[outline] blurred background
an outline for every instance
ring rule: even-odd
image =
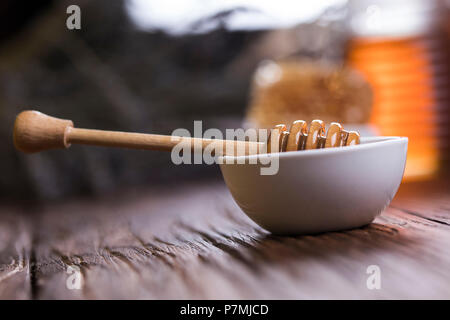
[[[173,165],[168,153],[74,146],[68,151],[51,151],[40,154],[24,155],[14,151],[12,143],[12,129],[15,115],[25,109],[35,109],[54,116],[73,120],[77,127],[169,134],[176,128],[193,129],[193,120],[203,120],[203,128],[270,127],[297,119],[343,122],[345,128],[361,130],[362,135],[401,135],[410,139],[405,181],[430,179],[449,171],[450,69],[450,0],[320,0],[314,1],[262,0],[169,0],[23,1],[1,0],[0,7],[0,147],[1,156],[0,195],[7,200],[57,199],[74,195],[94,195],[129,187],[179,183],[180,181],[221,179],[218,166]],[[67,7],[74,4],[81,8],[81,30],[70,30],[66,27]]]

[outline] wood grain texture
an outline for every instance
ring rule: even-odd
[[[23,216],[21,211],[14,207],[6,206],[0,207],[0,300],[7,299],[30,299],[32,295],[31,289],[30,266],[31,240],[29,229]]]
[[[238,208],[221,182],[211,184],[185,185],[164,189],[133,190],[96,200],[75,200],[33,209],[31,286],[32,299],[106,299],[110,298],[169,299],[245,299],[360,298],[364,299],[385,298],[450,298],[450,189],[448,183],[438,182],[405,185],[389,208],[371,225],[355,230],[297,237],[280,237],[271,235],[251,222]],[[82,290],[68,290],[66,286],[68,266],[79,266],[83,277]],[[366,272],[368,265],[378,265],[381,271],[381,290],[368,290],[366,284],[368,276]],[[16,295],[23,296],[24,288],[16,286]],[[1,261],[3,270],[9,261]],[[4,286],[0,280],[0,293]]]

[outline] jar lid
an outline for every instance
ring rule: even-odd
[[[348,5],[350,18],[349,22],[350,32],[357,37],[406,37],[420,35],[426,33],[434,28],[438,21],[437,17],[441,6],[439,2],[434,0],[350,0]]]

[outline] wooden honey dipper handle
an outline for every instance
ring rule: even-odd
[[[245,154],[255,154],[261,151],[265,143],[257,142],[237,141],[213,139],[189,138],[164,135],[135,133],[97,130],[75,128],[72,121],[57,118],[49,116],[37,111],[23,111],[17,116],[14,127],[14,143],[16,148],[21,151],[27,153],[33,153],[51,149],[63,149],[67,148],[72,144],[80,144],[113,147],[119,147],[150,150],[171,151],[171,149],[183,140],[189,142],[193,150],[195,146],[201,146],[202,150],[208,146],[215,143],[221,146],[223,155],[227,155],[228,151],[233,152],[233,156],[237,154],[238,147],[245,148]],[[224,147],[230,143],[234,146],[231,148]]]

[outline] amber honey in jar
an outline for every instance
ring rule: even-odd
[[[448,102],[446,98],[447,84],[445,45],[438,29],[442,6],[441,1],[425,0],[393,0],[371,1],[359,0],[349,2],[351,37],[348,54],[348,63],[362,72],[372,86],[374,103],[370,121],[378,130],[381,135],[392,136],[407,136],[409,140],[405,179],[410,180],[428,178],[436,175],[439,171],[443,153],[442,144],[446,138],[443,134],[448,111]]]

